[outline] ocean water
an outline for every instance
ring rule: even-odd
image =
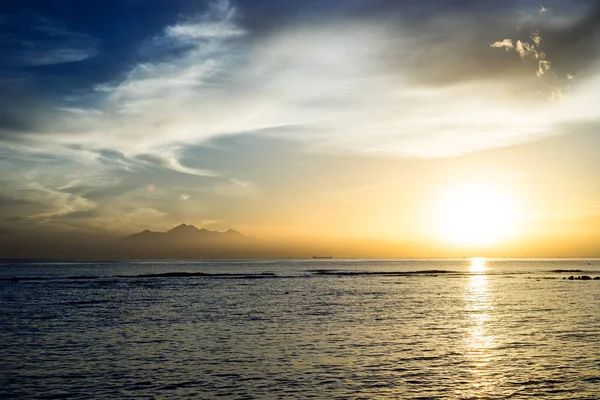
[[[276,398],[531,399],[600,399],[600,280],[568,280],[569,275],[600,277],[600,260],[318,260],[216,261],[178,260],[93,262],[0,262],[0,397],[17,399],[72,398]]]

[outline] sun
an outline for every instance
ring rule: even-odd
[[[515,233],[518,211],[513,197],[490,185],[470,185],[452,189],[440,197],[439,206],[439,215],[438,219],[440,232],[444,239],[458,245],[486,245],[496,243],[508,238]]]

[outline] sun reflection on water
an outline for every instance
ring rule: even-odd
[[[487,259],[484,257],[472,257],[471,259],[470,272],[477,273],[482,273],[486,271],[487,269]]]
[[[468,329],[465,337],[466,345],[466,356],[471,365],[470,371],[473,376],[473,390],[486,392],[493,389],[494,381],[491,377],[492,370],[489,365],[493,358],[494,338],[489,331],[489,326],[492,318],[491,313],[493,308],[492,301],[492,294],[488,285],[488,278],[485,273],[487,267],[485,258],[472,258],[470,269],[471,274],[468,279],[465,292],[465,301]]]

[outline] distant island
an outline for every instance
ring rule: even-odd
[[[193,225],[183,223],[165,232],[158,232],[147,230],[132,234],[117,241],[110,252],[121,258],[216,258],[238,256],[249,251],[257,245],[257,240],[231,229],[222,232],[209,230],[204,228],[199,229]]]
[[[173,244],[173,242],[208,241],[225,241],[245,239],[251,239],[237,231],[230,229],[223,232],[207,230],[206,228],[199,229],[192,225],[188,225],[183,223],[166,232],[155,232],[147,229],[141,232],[130,235],[120,240],[121,243],[135,244],[140,243],[149,244],[147,243],[152,242],[159,245],[165,243]]]

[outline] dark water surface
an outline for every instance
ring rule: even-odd
[[[600,399],[600,280],[562,280],[570,275],[600,277],[600,260],[338,260],[237,261],[199,261],[191,260],[104,262],[1,262],[0,272],[0,398],[219,398],[387,398],[434,399],[509,398]],[[559,272],[555,270],[582,270],[575,272]]]

